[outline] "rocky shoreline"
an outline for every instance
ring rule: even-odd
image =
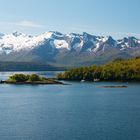
[[[63,85],[65,84],[61,82],[56,80],[47,80],[45,81],[29,81],[21,82],[7,81],[0,81],[0,84],[12,84],[25,85],[23,84],[32,85],[37,85],[42,84],[40,85],[54,84],[58,84]]]

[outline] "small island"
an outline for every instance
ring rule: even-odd
[[[10,76],[8,80],[2,81],[0,81],[0,84],[35,84],[33,85],[42,84],[63,84],[63,83],[59,81],[54,78],[47,78],[39,76],[36,74],[29,75],[21,74],[15,74],[11,76]]]

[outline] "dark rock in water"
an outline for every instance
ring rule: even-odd
[[[103,88],[127,88],[129,86],[123,86],[125,85],[121,86],[103,86]]]

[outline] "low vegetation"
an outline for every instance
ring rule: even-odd
[[[15,74],[15,75],[10,76],[8,81],[19,82],[24,82],[28,81],[32,82],[37,81],[44,81],[47,79],[37,76],[39,75],[34,74],[30,75],[19,74]]]
[[[81,80],[94,81],[98,80],[103,81],[140,81],[140,57],[137,57],[137,58],[125,60],[119,59],[113,61],[101,66],[97,66],[95,65],[88,67],[84,67],[72,69],[63,73],[58,74],[58,79],[63,80],[70,80],[79,81]]]

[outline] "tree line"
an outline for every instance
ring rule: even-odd
[[[140,81],[140,57],[135,58],[126,60],[118,59],[108,63],[104,65],[99,66],[95,65],[87,67],[76,68],[66,71],[63,73],[58,74],[58,79],[63,80],[71,80],[78,81],[82,80],[93,81],[97,79],[101,81]]]

